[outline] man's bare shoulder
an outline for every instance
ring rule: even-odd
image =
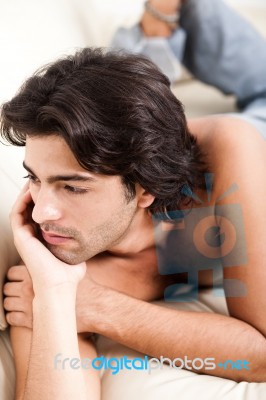
[[[199,118],[189,119],[188,124],[189,129],[192,134],[197,137],[198,142],[203,151],[203,152],[217,150],[221,150],[221,146],[225,150],[229,150],[233,148],[241,150],[249,144],[258,142],[266,144],[264,140],[254,126],[240,118],[226,115],[214,115]]]
[[[228,186],[233,179],[234,181],[243,178],[242,175],[247,174],[250,166],[254,167],[261,158],[257,155],[265,154],[266,161],[266,145],[265,141],[256,129],[250,124],[239,118],[224,116],[211,116],[190,120],[188,124],[192,134],[197,137],[198,142],[207,163],[209,171],[215,174],[216,182],[219,191]],[[266,164],[265,166],[265,175],[266,173]]]

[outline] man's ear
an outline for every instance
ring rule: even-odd
[[[138,184],[136,186],[136,192],[138,200],[138,206],[141,208],[148,208],[153,202],[155,198],[155,197]]]

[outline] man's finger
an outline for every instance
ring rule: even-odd
[[[27,191],[20,194],[13,207],[11,212],[10,217],[11,224],[13,231],[18,228],[24,225],[26,221],[25,220],[25,215],[24,213],[26,212],[27,208],[32,200],[32,198],[29,190],[27,190]]]
[[[23,327],[32,328],[32,319],[26,318],[25,314],[22,312],[8,312],[6,315],[6,319],[9,325],[15,326],[19,326]]]
[[[5,310],[9,312],[24,312],[25,310],[25,306],[21,300],[21,298],[19,297],[6,297],[4,300],[3,305]]]
[[[22,281],[26,279],[31,279],[30,276],[30,275],[27,269],[24,265],[19,265],[21,266],[14,266],[10,267],[7,273],[7,279],[10,281],[14,282],[18,282]]]
[[[21,292],[22,288],[21,282],[8,282],[4,285],[3,290],[3,292],[5,296],[10,296],[17,297],[21,296]]]

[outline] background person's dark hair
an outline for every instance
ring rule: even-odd
[[[26,135],[33,136],[47,135],[56,133],[65,139],[79,163],[86,169],[93,172],[110,175],[120,175],[127,189],[126,193],[128,200],[135,195],[135,186],[137,182],[156,198],[150,207],[151,213],[177,209],[186,196],[183,192],[184,186],[188,186],[193,190],[201,185],[203,165],[196,140],[188,131],[182,105],[171,92],[169,81],[152,62],[141,56],[110,52],[99,49],[86,48],[72,56],[68,56],[39,70],[35,75],[28,79],[14,98],[3,105],[1,113],[1,136],[13,145],[25,146]]]

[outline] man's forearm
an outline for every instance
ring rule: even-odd
[[[33,327],[32,340],[29,363],[28,373],[24,396],[18,398],[29,400],[54,398],[58,399],[72,399],[76,397],[80,399],[86,399],[88,395],[84,376],[82,371],[71,368],[67,368],[62,371],[55,366],[56,354],[69,354],[72,358],[79,357],[79,352],[77,336],[75,333],[76,324],[75,317],[75,297],[71,298],[67,292],[69,289],[67,286],[66,290],[60,288],[60,297],[58,294],[45,297],[36,296],[34,300],[33,311]]]
[[[102,334],[120,343],[143,353],[157,358],[161,356],[173,359],[186,357],[190,360],[197,358],[205,359],[210,357],[215,359],[216,368],[212,370],[201,369],[194,372],[205,373],[237,381],[241,380],[259,382],[266,380],[266,340],[256,329],[244,322],[231,317],[210,313],[180,311],[166,308],[129,297],[123,294],[104,287],[101,299],[101,304],[98,308],[97,319],[94,329],[97,333]],[[247,360],[246,368],[234,369],[229,365],[226,369],[216,366],[227,361]],[[88,314],[88,323],[90,318]]]

